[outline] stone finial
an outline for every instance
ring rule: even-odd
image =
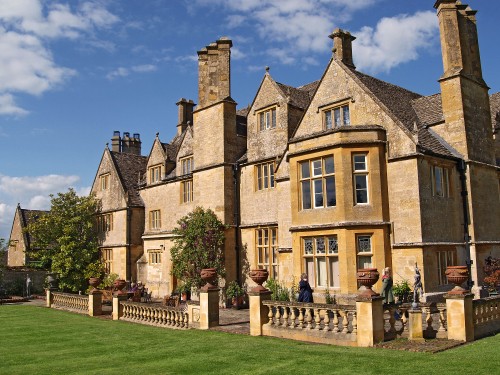
[[[265,70],[267,74],[268,72],[269,74],[270,68],[269,66],[265,66]]]
[[[159,132],[156,133],[156,138],[160,137],[159,136]]]

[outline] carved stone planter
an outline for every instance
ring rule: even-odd
[[[122,279],[118,279],[114,281],[113,285],[114,289],[118,292],[115,294],[122,295],[126,294],[127,293],[122,290],[124,289],[126,285],[126,281]]]
[[[46,281],[48,285],[49,290],[56,290],[58,289],[58,285],[57,274],[55,273],[48,273],[46,279]]]
[[[358,295],[362,297],[367,297],[378,296],[379,294],[373,291],[372,287],[378,280],[380,275],[376,268],[368,268],[364,269],[358,269],[357,274],[357,280],[361,285],[358,291]]]
[[[263,269],[254,269],[256,270],[251,270],[249,273],[249,277],[258,285],[252,289],[252,292],[259,292],[266,291],[268,290],[261,285],[268,279],[269,273],[267,270]]]
[[[89,277],[89,284],[92,288],[90,291],[91,294],[99,289],[97,288],[101,283],[102,280],[99,278],[95,277],[91,277],[90,279]]]
[[[448,294],[456,294],[461,295],[469,292],[465,289],[461,287],[464,282],[468,280],[468,271],[467,266],[448,266],[445,272],[447,278],[450,283],[455,284],[455,287]]]
[[[200,275],[202,279],[202,280],[206,282],[206,285],[201,288],[202,291],[206,291],[212,289],[216,289],[218,288],[216,284],[217,280],[217,273],[215,268],[208,268],[206,269],[202,269]]]

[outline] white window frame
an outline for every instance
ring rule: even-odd
[[[356,234],[356,239],[357,269],[366,268],[373,268],[373,245],[372,240],[373,234]],[[370,266],[360,266],[360,258],[367,258],[370,257]],[[368,243],[368,247],[366,247],[366,243]],[[365,262],[362,263],[365,264]]]
[[[265,163],[259,164],[255,166],[256,182],[256,190],[264,190],[271,189],[275,187],[275,178],[274,174],[275,164],[274,162]]]
[[[329,108],[323,111],[324,127],[326,130],[345,126],[351,126],[350,115],[350,111],[349,104],[343,104],[333,107]]]
[[[191,157],[187,157],[180,160],[181,164],[181,174],[184,175],[191,174],[194,168],[194,161],[192,155]]]
[[[369,195],[369,176],[368,157],[368,153],[353,153],[352,156],[353,182],[354,204],[359,205],[369,204],[370,200]],[[359,200],[358,192],[363,192],[364,190],[366,193],[366,201]],[[361,187],[358,187],[358,181],[364,181],[365,188]],[[363,157],[364,161],[355,160],[360,157]]]
[[[335,166],[335,159],[333,155],[325,155],[324,157],[298,162],[299,174],[299,178],[300,204],[301,210],[336,207],[336,189]],[[309,190],[309,202],[304,191],[307,186]],[[318,204],[316,197],[321,195],[322,205]],[[331,168],[327,170],[327,160],[331,160]],[[308,170],[308,175],[304,175],[304,166],[307,166]],[[333,190],[330,190],[330,195],[328,188],[333,186]],[[333,204],[331,201],[329,198],[333,198]]]
[[[100,185],[101,191],[108,190],[110,187],[110,173],[108,173],[100,175]]]
[[[161,227],[161,210],[151,210],[149,213],[149,223],[150,229],[160,229]]]
[[[320,236],[310,236],[302,238],[302,251],[304,266],[304,271],[308,276],[308,280],[312,287],[340,289],[340,275],[333,275],[333,264],[337,263],[337,269],[339,269],[339,255],[338,236],[335,234]],[[326,274],[321,278],[321,270]],[[312,272],[310,272],[310,266],[312,266]]]
[[[150,184],[153,184],[161,181],[162,177],[162,166],[160,165],[156,165],[149,168],[149,180]]]
[[[277,123],[276,114],[276,107],[272,107],[261,111],[257,113],[258,116],[258,120],[259,130],[262,131],[276,128],[276,121]]]
[[[259,228],[255,230],[255,239],[257,259],[257,265],[259,269],[264,269],[268,270],[270,278],[278,279],[279,274],[278,251],[278,227],[267,227],[263,228]]]
[[[436,165],[431,166],[432,184],[432,195],[436,197],[447,198],[450,196],[449,179],[449,170],[448,168]]]
[[[188,203],[193,201],[193,179],[191,178],[192,179],[188,179],[181,182],[181,199],[182,203]]]
[[[161,264],[162,252],[161,250],[156,250],[148,250],[148,263],[151,264]]]

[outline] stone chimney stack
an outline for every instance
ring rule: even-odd
[[[461,154],[464,159],[478,161],[490,164],[495,164],[494,155],[492,128],[489,102],[488,87],[484,81],[482,75],[475,14],[476,12],[466,5],[457,0],[437,0],[434,6],[437,10],[439,22],[444,73],[440,80],[442,105],[445,122],[443,126],[432,127],[433,129]]]
[[[475,14],[476,16],[477,11],[473,10],[467,5],[455,0],[437,0],[434,6],[437,10],[439,21],[444,72],[445,77],[459,72],[464,75],[474,79],[480,83],[484,84],[482,74]]]
[[[355,66],[353,62],[352,47],[352,43],[356,38],[347,31],[337,28],[329,36],[329,38],[333,39],[333,55],[337,60],[341,61],[346,65],[351,67],[355,69]]]
[[[230,49],[232,46],[232,41],[226,37],[221,37],[219,40],[198,51],[198,67],[199,71],[198,86],[198,104],[200,108],[216,103],[230,96]]]
[[[187,128],[188,123],[193,124],[193,109],[196,104],[191,100],[186,100],[185,98],[181,98],[176,104],[178,107],[178,123],[177,127],[179,135]]]
[[[141,155],[141,142],[139,133],[134,133],[131,138],[129,132],[124,132],[122,138],[120,138],[120,132],[115,130],[112,139],[112,152],[120,152],[133,154],[137,155]]]
[[[121,142],[120,131],[114,131],[113,136],[111,140],[112,147],[111,151],[116,152],[121,152]]]

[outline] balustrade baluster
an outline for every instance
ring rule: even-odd
[[[283,325],[286,329],[289,325],[289,321],[288,320],[289,316],[288,312],[288,308],[289,307],[285,306],[282,308],[284,309],[283,320]]]
[[[334,333],[338,333],[339,331],[339,324],[338,311],[339,310],[335,309],[333,311],[333,331]]]
[[[280,311],[282,307],[278,305],[276,307],[275,320],[275,324],[276,326],[280,326],[281,324],[281,319],[280,321],[281,315],[281,311]]]
[[[408,319],[406,315],[407,309],[405,309],[401,308],[401,317],[402,329],[402,333],[406,331],[408,331],[408,327],[407,323]]]
[[[396,331],[395,325],[396,321],[395,316],[394,318],[395,309],[391,307],[389,309],[389,319],[390,329],[389,329],[391,333],[395,333]]]
[[[426,307],[425,310],[426,314],[426,318],[425,318],[427,325],[426,329],[424,330],[428,330],[433,331],[433,329],[432,324],[433,320],[431,312],[431,308],[430,307]]]
[[[356,311],[352,311],[352,334],[356,334],[357,336],[357,315]]]
[[[313,329],[312,322],[312,309],[310,308],[306,308],[306,315],[307,325],[307,329]]]
[[[302,329],[304,328],[304,317],[303,308],[299,308],[299,318],[298,316],[299,324],[299,328]]]
[[[290,320],[291,320],[290,324],[290,328],[293,329],[296,327],[296,317],[297,319],[296,312],[296,308],[292,306],[290,308],[290,316],[291,314]]]
[[[446,320],[446,314],[445,316],[446,309],[442,307],[438,307],[439,315],[439,325],[438,332],[446,332],[445,322]]]
[[[272,326],[274,324],[273,317],[274,313],[273,315],[273,306],[269,305],[268,307],[269,309],[268,316],[269,320],[267,324],[270,326]]]
[[[315,319],[315,330],[322,330],[321,323],[320,313],[320,309],[319,308],[315,308],[317,309],[314,309]]]
[[[348,333],[348,321],[347,314],[345,310],[340,310],[341,315],[342,319],[342,324],[343,330],[342,328],[342,333]]]
[[[331,331],[330,322],[330,309],[325,309],[324,322],[324,329],[327,331]]]

